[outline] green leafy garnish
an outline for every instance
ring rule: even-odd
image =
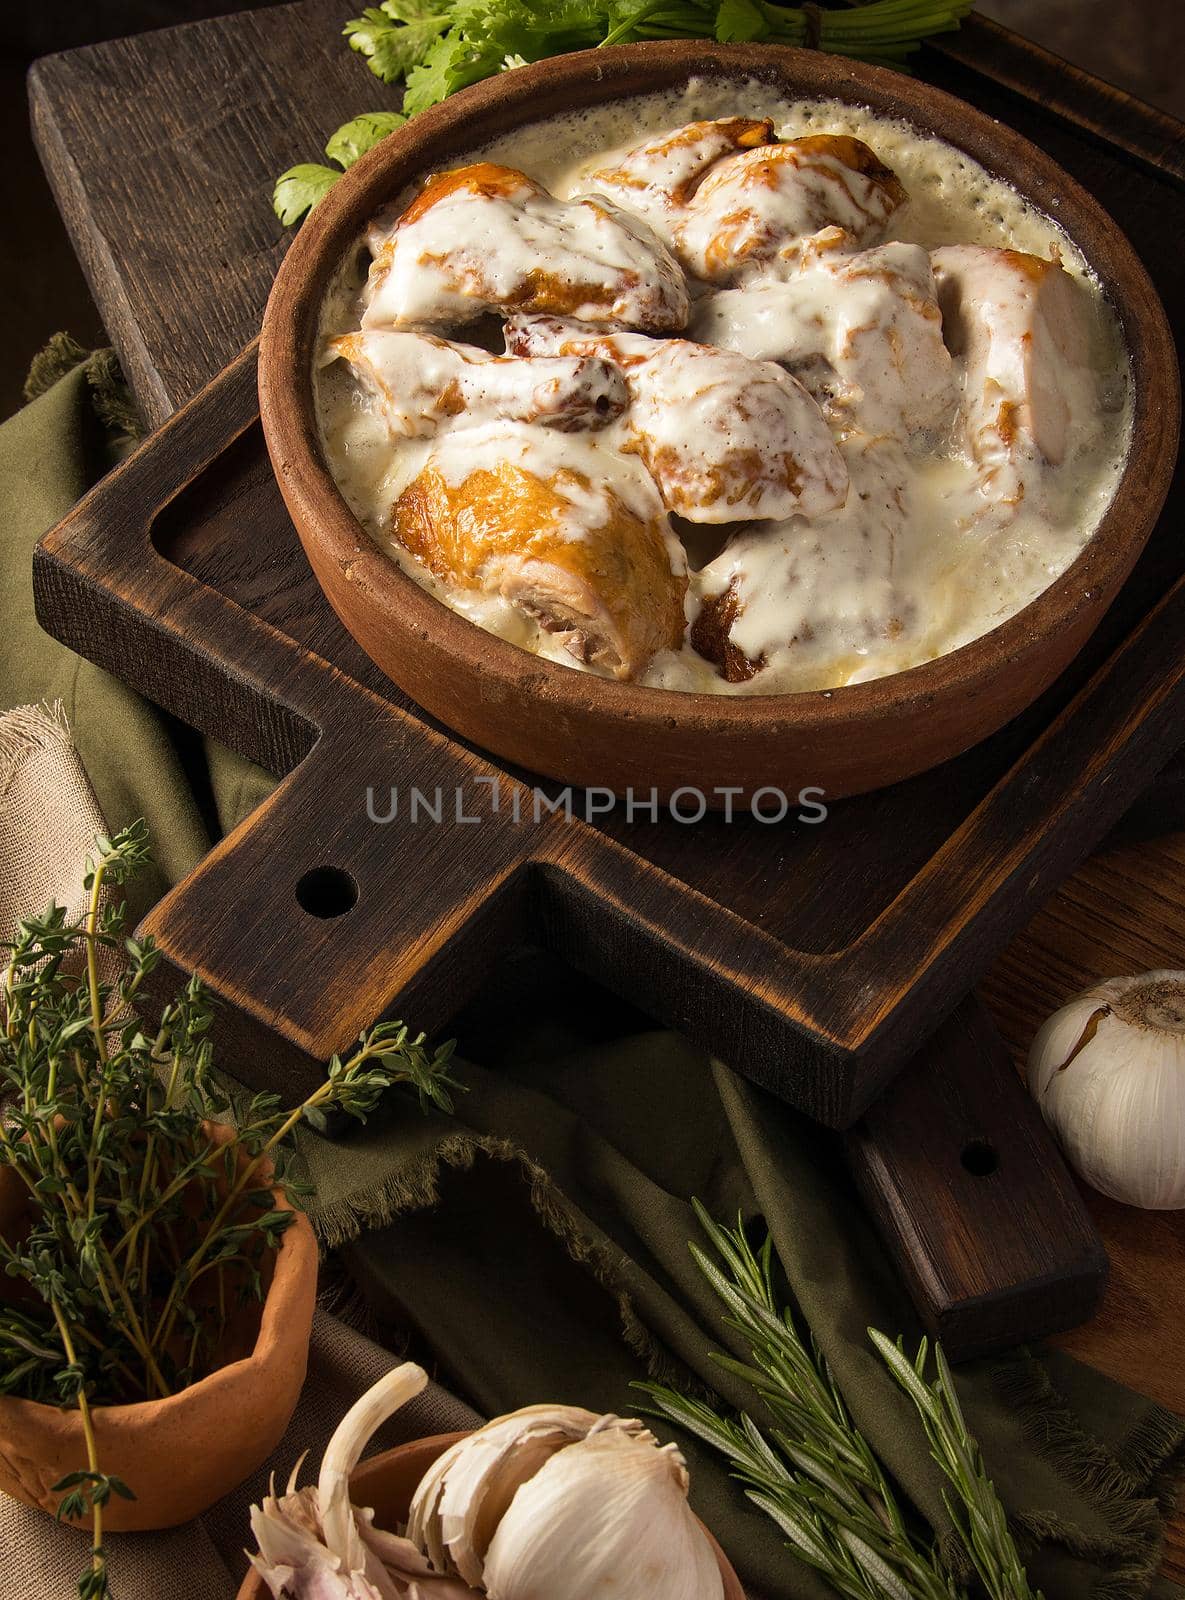
[[[339,166],[332,167],[316,163],[300,163],[287,170],[276,181],[273,197],[273,207],[279,220],[286,225],[293,225],[316,206],[345,170],[389,134],[406,122],[406,114],[396,111],[375,111],[361,114],[339,128],[326,143],[325,154]]]
[[[385,83],[405,76],[421,61],[432,44],[450,25],[450,16],[439,8],[433,15],[429,5],[401,4],[399,0],[388,0],[382,8],[368,8],[361,17],[348,21],[343,31],[352,49],[366,57],[371,71]]]
[[[301,163],[287,170],[276,181],[273,198],[273,205],[276,215],[283,224],[290,226],[297,222],[320,201],[341,175],[339,170],[321,164]]]
[[[386,84],[404,80],[403,111],[411,116],[496,73],[575,50],[643,40],[700,38],[726,42],[768,42],[815,46],[821,50],[907,71],[910,56],[927,37],[957,29],[974,0],[885,0],[834,9],[789,6],[769,0],[384,0],[344,26],[350,47],[364,57],[371,72]],[[282,222],[293,223],[317,202],[339,174],[329,167],[303,165],[286,172],[276,185],[274,207]]]
[[[338,129],[326,144],[326,155],[345,170],[384,138],[406,122],[406,116],[401,112],[387,111],[363,113]]]

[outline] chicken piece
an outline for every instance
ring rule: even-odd
[[[571,655],[620,679],[637,678],[657,650],[678,648],[684,633],[685,564],[654,487],[640,465],[598,444],[596,435],[560,436],[520,424],[498,423],[445,435],[415,479],[401,492],[392,509],[391,532],[401,545],[446,585],[500,596],[560,638]]]
[[[983,492],[998,503],[1017,505],[1024,496],[1027,477],[1044,462],[1060,465],[1073,445],[1075,433],[1092,427],[1095,407],[1095,385],[1090,368],[1092,342],[1089,299],[1084,289],[1056,262],[1016,251],[958,244],[934,250],[932,259],[946,341],[964,385],[960,418],[965,447],[980,466]]]
[[[393,436],[420,437],[433,434],[443,421],[457,417],[469,426],[501,419],[538,423],[567,432],[600,429],[622,414],[628,404],[628,391],[622,373],[608,360],[582,356],[516,360],[496,357],[480,349],[417,333],[374,330],[349,334],[330,341],[330,351],[348,362],[355,374],[376,396]]]
[[[697,182],[713,164],[740,151],[777,143],[772,120],[735,117],[695,122],[641,144],[624,156],[617,165],[597,170],[589,180],[599,194],[605,194],[621,206],[643,217],[659,236],[677,251],[677,233],[682,214]]]
[[[611,334],[554,319],[515,318],[507,326],[507,347],[516,354],[603,357],[619,363],[632,400],[624,422],[632,448],[640,455],[657,484],[668,509],[694,522],[708,523],[818,515],[844,503],[848,477],[822,413],[801,385],[778,366],[682,339],[654,340],[638,334]]]
[[[774,360],[800,379],[837,430],[891,435],[903,442],[917,432],[939,426],[954,406],[955,390],[952,362],[942,336],[942,320],[928,253],[919,245],[891,242],[850,256],[824,251],[813,256],[814,268],[787,282],[760,283],[744,290],[725,290],[705,297],[696,306],[691,329],[697,338],[762,361]]]
[[[907,475],[902,451],[892,441],[857,437],[842,446],[852,485],[845,506],[811,522],[797,517],[785,522],[750,526],[739,531],[720,554],[698,574],[697,586],[703,598],[688,633],[693,648],[733,683],[749,682],[775,655],[791,649],[800,660],[797,687],[824,687],[856,677],[873,643],[905,635],[917,622],[915,605],[897,571],[897,544],[908,515]]]
[[[469,322],[487,311],[523,309],[664,332],[682,329],[688,317],[687,286],[677,262],[643,222],[600,200],[561,201],[520,171],[488,163],[478,163],[430,178],[374,255],[365,292],[364,328]]]
[[[809,135],[776,145],[754,148],[714,165],[689,199],[679,234],[679,257],[696,276],[721,284],[736,284],[760,276],[782,276],[795,269],[807,239],[824,228],[837,227],[849,236],[852,250],[876,242],[907,194],[895,175],[863,141],[846,135]]]
[[[699,278],[724,285],[748,281],[757,276],[783,276],[794,270],[807,240],[825,229],[851,252],[876,241],[907,194],[897,177],[864,142],[849,135],[817,134],[779,142],[770,121],[733,118],[694,124],[632,150],[615,167],[595,173],[590,181],[619,202],[640,213],[666,239],[687,270]]]

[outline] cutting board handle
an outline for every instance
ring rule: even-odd
[[[400,1013],[429,1033],[444,1025],[508,947],[522,938],[532,849],[538,849],[538,830],[529,819],[514,820],[507,793],[482,784],[467,753],[410,727],[387,706],[358,691],[358,704],[338,730],[328,730],[268,799],[149,912],[141,930],[154,935],[166,958],[153,983],[154,996],[193,970],[226,1002],[218,1021],[231,1071],[236,1049],[250,1051],[251,1067],[240,1074],[256,1085],[291,1093],[318,1078],[324,1062],[377,1020]]]
[[[1108,1276],[1107,1257],[1071,1173],[1057,1154],[1039,1111],[1017,1074],[1007,1046],[982,1003],[973,995],[949,1018],[844,1138],[852,1171],[886,1246],[930,1332],[941,1338],[948,1357],[958,1361],[1024,1341],[1036,1329],[1050,1333],[1084,1322],[1097,1308]]]

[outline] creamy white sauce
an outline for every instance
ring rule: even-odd
[[[908,397],[915,407],[897,441],[868,436],[899,412],[889,386],[873,384],[852,404],[840,394],[826,410],[852,482],[846,506],[813,517],[750,524],[716,554],[721,528],[686,528],[693,566],[685,606],[690,624],[704,599],[739,581],[747,601],[731,633],[734,644],[764,666],[745,682],[730,683],[688,644],[655,656],[642,681],[673,690],[765,694],[838,686],[900,671],[953,650],[1016,614],[1068,568],[1098,526],[1122,472],[1130,428],[1130,378],[1120,330],[1085,262],[1058,226],[962,153],[905,125],[838,102],[791,103],[761,84],[692,82],[685,91],[638,98],[538,123],[493,142],[471,156],[519,168],[560,198],[587,194],[592,172],[611,165],[647,137],[711,116],[770,116],[783,139],[806,133],[844,133],[863,138],[900,179],[911,198],[888,223],[883,237],[931,249],[948,244],[977,244],[1059,258],[1088,298],[1093,407],[1076,425],[1065,462],[1030,473],[1022,502],[1002,515],[989,503],[957,430],[958,376],[947,402],[936,368],[932,394]],[[476,623],[536,653],[585,671],[561,643],[502,598],[441,585],[384,532],[394,501],[432,456],[453,476],[512,456],[545,478],[574,459],[594,487],[573,500],[572,536],[606,514],[597,483],[607,483],[642,512],[652,485],[642,488],[623,422],[580,436],[492,422],[451,440],[393,439],[380,411],[342,362],[319,366],[314,379],[325,455],[348,503],[376,541],[422,585]],[[749,289],[719,292],[694,282],[691,329],[738,323],[742,332],[721,341],[765,359],[779,338],[768,304],[712,311],[708,295],[749,297]],[[819,267],[769,291],[795,295],[799,334],[813,319],[821,353],[836,339],[826,315],[835,280]],[[325,336],[357,329],[369,253],[361,246],[325,303]],[[861,327],[861,294],[871,305],[878,289],[860,284],[844,314],[852,328]],[[412,197],[409,189],[375,225],[374,238]],[[468,324],[458,336],[479,338]]]

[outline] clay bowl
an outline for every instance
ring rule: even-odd
[[[256,1331],[246,1329],[245,1352],[189,1388],[161,1400],[94,1408],[93,1417],[99,1460],[104,1472],[123,1478],[137,1496],[132,1502],[114,1495],[104,1509],[104,1531],[134,1532],[173,1527],[195,1518],[254,1471],[275,1449],[291,1418],[304,1381],[316,1294],[318,1251],[310,1223],[299,1211],[280,1239]],[[62,1497],[51,1486],[86,1464],[86,1449],[78,1411],[5,1396],[0,1398],[0,1492],[54,1515]],[[26,1211],[26,1193],[14,1171],[0,1170],[0,1231],[17,1230]],[[281,1190],[273,1191],[277,1207],[290,1208]]]
[[[821,786],[831,798],[875,789],[936,765],[994,732],[1046,689],[1082,647],[1122,585],[1153,528],[1175,461],[1179,398],[1175,353],[1163,310],[1142,264],[1106,212],[1052,160],[1022,137],[941,91],[889,71],[786,47],[679,42],[632,45],[580,53],[502,74],[415,117],[350,170],[301,228],[280,270],[265,312],[259,363],[263,427],[278,482],[317,578],[346,628],[387,675],[425,709],[475,743],[526,768],[575,784],[669,792],[684,784],[702,789]],[[607,681],[535,657],[477,627],[429,595],[385,556],[360,528],[329,476],[315,433],[310,376],[319,310],[331,276],[373,213],[410,183],[490,138],[559,111],[682,84],[692,75],[760,79],[783,93],[848,100],[906,120],[964,150],[1059,221],[1098,274],[1124,328],[1136,388],[1133,441],[1122,483],[1095,535],[1065,574],[1023,611],[971,644],[913,670],[832,691],[740,698],[671,692]]]
[[[389,1529],[406,1523],[412,1495],[429,1466],[450,1446],[466,1436],[464,1432],[429,1437],[399,1446],[370,1458],[359,1465],[351,1475],[351,1497],[354,1503],[374,1508],[376,1526]],[[746,1600],[736,1572],[706,1527],[705,1533],[717,1558],[723,1583],[724,1600]],[[258,1574],[250,1570],[241,1585],[235,1600],[270,1600],[270,1592]]]

